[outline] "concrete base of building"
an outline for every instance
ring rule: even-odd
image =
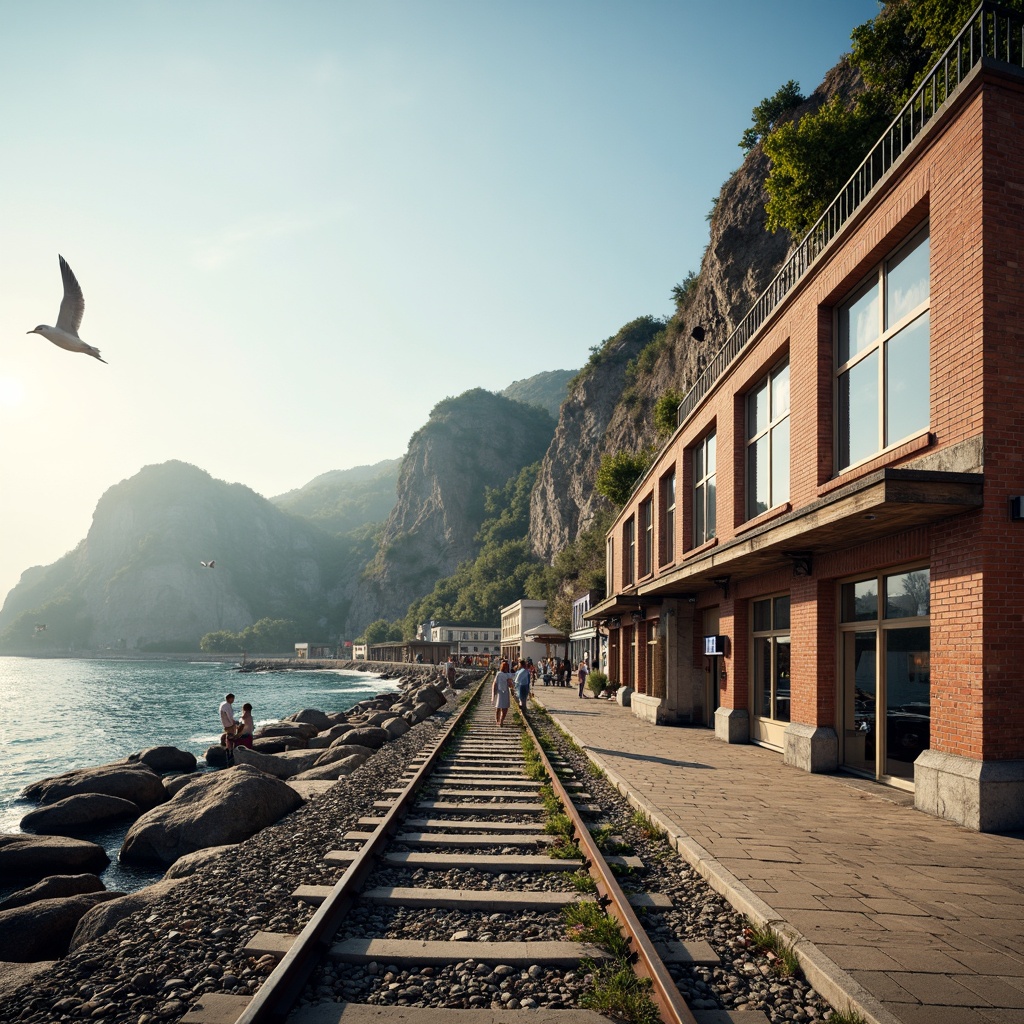
[[[634,692],[633,687],[619,686],[615,693],[615,699],[618,704],[623,707],[630,707],[632,696]]]
[[[834,729],[827,727],[819,727],[798,723],[791,723],[784,732],[784,763],[814,773],[834,771],[838,766],[838,736]]]
[[[744,744],[749,742],[750,736],[749,716],[747,710],[733,709],[719,707],[715,713],[715,735],[717,739],[732,744]]]
[[[981,832],[1024,831],[1024,760],[1002,761],[982,761],[929,749],[922,752],[915,761],[915,808]]]
[[[661,724],[666,724],[667,720],[666,710],[662,699],[634,692],[631,695],[631,707],[634,715],[642,720],[656,725]]]

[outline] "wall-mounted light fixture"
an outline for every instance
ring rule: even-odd
[[[729,585],[731,577],[727,575],[713,578],[710,580],[714,585],[722,590],[724,598],[728,599],[729,595]]]
[[[792,561],[794,577],[808,577],[812,575],[813,561],[813,553],[804,551],[784,552],[784,554]]]
[[[645,617],[645,613],[643,609],[638,609],[631,612],[631,618],[634,624],[638,624],[639,622],[643,621]]]

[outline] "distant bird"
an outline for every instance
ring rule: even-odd
[[[215,567],[215,560],[210,560],[209,562],[201,561],[201,566],[211,569]]]
[[[99,350],[83,341],[77,334],[83,317],[85,305],[82,290],[72,270],[63,257],[59,255],[59,260],[64,289],[56,326],[40,325],[26,333],[37,333],[65,350],[86,354],[106,363],[101,357]]]

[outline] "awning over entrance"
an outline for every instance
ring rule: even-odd
[[[871,473],[797,510],[776,515],[760,526],[753,527],[728,543],[708,548],[675,569],[636,589],[634,601],[697,591],[719,585],[724,576],[734,581],[789,565],[799,574],[810,574],[815,554],[841,549],[980,508],[983,502],[981,474],[896,469],[888,468]]]
[[[814,555],[848,547],[981,508],[983,501],[982,474],[885,468],[866,475],[794,511],[777,510],[766,522],[742,531],[740,536],[729,542],[702,548],[698,555],[688,558],[679,566],[623,594],[615,594],[591,608],[583,617],[593,622],[620,616],[657,604],[660,598],[687,596],[722,584],[723,579],[734,581],[791,565],[797,574],[811,574]]]

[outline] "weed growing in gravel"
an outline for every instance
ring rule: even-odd
[[[599,827],[589,829],[590,833],[599,849],[606,855],[633,854],[633,848],[622,840],[621,836],[617,835],[616,825],[606,824]]]
[[[581,901],[567,906],[562,911],[563,917],[568,927],[568,935],[572,941],[592,943],[601,947],[617,958],[625,958],[629,953],[628,944],[621,934],[617,923],[603,911],[598,903],[589,901]]]
[[[542,785],[539,791],[539,797],[547,815],[552,816],[562,812],[562,806],[559,799],[550,785]]]
[[[639,830],[647,837],[652,840],[659,841],[664,841],[667,837],[667,833],[662,828],[652,821],[648,815],[639,809],[635,809],[630,818],[630,824]]]
[[[564,836],[560,836],[557,841],[548,848],[548,853],[551,858],[556,859],[578,859],[582,858],[582,852],[579,847],[570,837]]]
[[[569,880],[578,893],[595,893],[597,890],[597,885],[593,878],[585,871],[580,870],[573,873],[569,876]]]
[[[524,758],[524,771],[527,777],[535,781],[544,781],[548,777],[539,753],[524,732],[521,742]]]
[[[544,828],[545,834],[560,836],[572,839],[574,832],[573,823],[569,817],[563,813],[560,812],[549,817],[545,824]]]
[[[595,778],[602,779],[606,776],[605,770],[592,761],[588,760],[585,767],[587,774]]]
[[[855,1010],[834,1010],[831,1015],[824,1019],[830,1024],[867,1024],[866,1020],[861,1013]]]
[[[791,977],[799,972],[799,961],[791,942],[788,942],[772,928],[767,925],[763,927],[750,927],[749,934],[755,948],[770,955],[772,973],[785,977]]]
[[[580,1004],[582,1008],[594,1010],[613,1018],[635,1024],[660,1024],[659,1012],[650,995],[651,979],[636,977],[626,959],[620,959],[607,964],[597,965],[593,960],[586,960],[581,965],[581,969],[590,973],[592,980],[592,990],[581,995]]]

